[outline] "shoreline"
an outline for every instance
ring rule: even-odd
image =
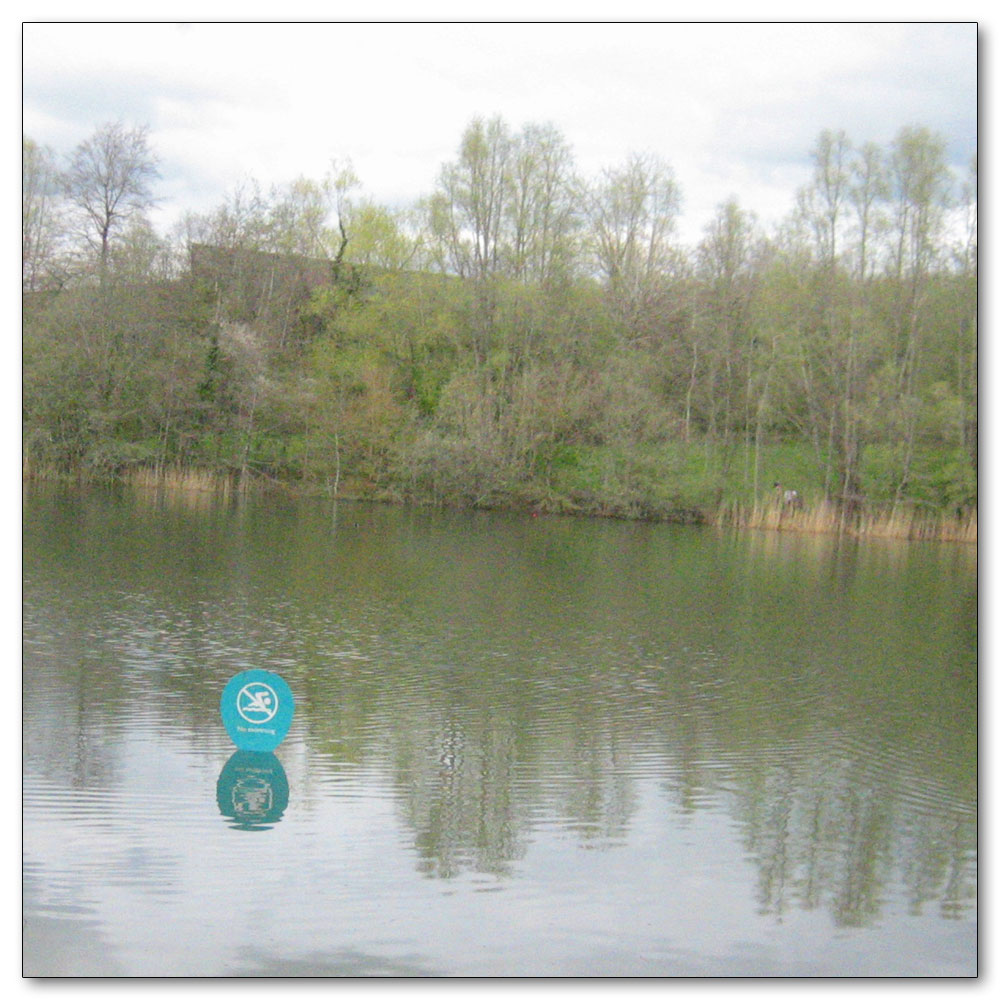
[[[555,516],[653,523],[683,524],[732,529],[916,541],[932,541],[978,545],[978,510],[958,516],[900,506],[893,510],[860,509],[848,515],[834,504],[825,501],[791,510],[774,501],[745,506],[737,502],[719,505],[715,510],[658,508],[640,498],[625,504],[614,499],[593,497],[583,501],[557,496],[531,498],[514,494],[471,502],[456,498],[406,495],[390,488],[330,488],[322,483],[308,484],[253,473],[241,481],[232,475],[192,468],[156,470],[148,467],[113,474],[23,466],[21,483],[60,483],[81,486],[117,486],[171,497],[186,497],[197,503],[235,502],[240,496],[276,494],[304,498],[325,498],[333,502],[376,503],[439,509],[496,511],[536,516]]]

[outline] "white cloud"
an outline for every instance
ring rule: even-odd
[[[301,175],[320,177],[334,158],[350,158],[369,195],[382,202],[411,201],[430,191],[441,164],[454,156],[462,130],[474,115],[500,115],[514,128],[530,121],[552,121],[573,145],[580,171],[589,177],[636,151],[656,152],[672,165],[684,193],[684,231],[693,239],[716,204],[732,195],[766,219],[790,208],[795,187],[808,176],[808,151],[823,128],[844,128],[851,138],[888,143],[902,125],[919,122],[946,134],[959,161],[966,160],[976,127],[976,24],[564,24],[287,24],[28,24],[24,30],[24,131],[65,152],[105,120],[121,117],[147,122],[172,198],[221,199],[237,182],[252,174],[266,187]],[[170,210],[205,209],[205,204],[183,204]]]

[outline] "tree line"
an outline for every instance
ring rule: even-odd
[[[955,176],[942,138],[920,126],[903,127],[889,146],[855,145],[843,131],[822,131],[810,153],[814,170],[788,217],[769,231],[733,197],[722,201],[694,248],[677,238],[683,192],[668,163],[639,153],[589,179],[579,176],[569,142],[553,124],[517,128],[495,118],[472,120],[428,196],[402,209],[367,198],[349,163],[333,163],[327,175],[265,190],[249,179],[209,212],[187,214],[169,235],[149,223],[158,164],[145,127],[105,124],[65,159],[23,138],[23,399],[25,468],[106,475],[202,473],[238,481],[277,480],[338,495],[633,516],[702,519],[728,506],[766,503],[778,481],[853,518],[863,511],[910,509],[952,514],[974,510],[977,496],[977,167]]]

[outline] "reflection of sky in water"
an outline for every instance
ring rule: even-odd
[[[720,802],[682,813],[654,778],[636,781],[634,807],[625,836],[581,839],[557,813],[537,812],[509,878],[467,869],[448,879],[414,877],[419,858],[385,777],[364,768],[342,768],[335,781],[309,788],[303,744],[290,740],[283,760],[291,786],[290,806],[279,824],[253,837],[227,827],[215,804],[216,757],[162,741],[155,752],[141,737],[122,745],[122,779],[114,789],[80,792],[26,779],[25,843],[27,908],[52,917],[71,904],[98,929],[99,940],[116,942],[109,955],[135,975],[222,974],[286,965],[293,975],[333,962],[328,971],[350,974],[402,968],[400,973],[509,974],[513,954],[521,974],[670,975],[829,974],[830,969],[861,975],[921,974],[920,954],[928,955],[926,974],[968,974],[959,956],[975,953],[975,922],[941,923],[930,907],[921,918],[889,910],[876,928],[834,930],[828,910],[790,907],[779,918],[762,918],[754,889],[760,874],[741,846],[740,829]],[[942,956],[951,954],[956,965],[941,967]]]

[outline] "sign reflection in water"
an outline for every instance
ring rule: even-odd
[[[289,785],[283,766],[273,753],[237,750],[227,762],[220,773],[216,791],[219,808],[222,814],[231,820],[230,826],[242,830],[262,830],[272,828],[281,818],[289,804]]]

